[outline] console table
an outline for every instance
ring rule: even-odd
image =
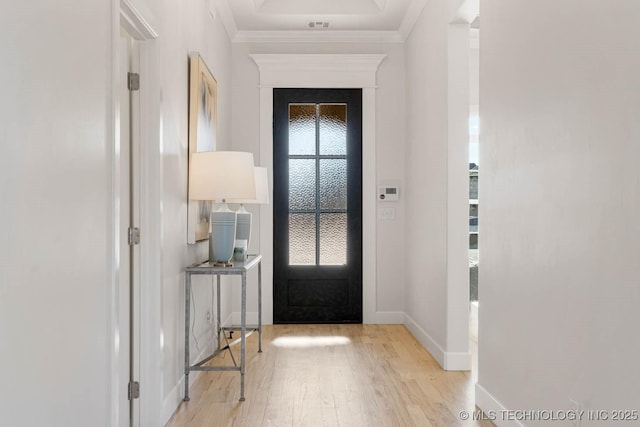
[[[262,298],[261,255],[249,255],[245,262],[236,262],[232,267],[218,267],[206,262],[193,264],[185,269],[185,393],[184,400],[189,401],[189,371],[239,371],[241,379],[240,401],[244,401],[245,354],[247,331],[251,333],[258,331],[258,352],[262,352],[261,346],[262,342]],[[217,311],[216,315],[217,325],[217,336],[218,348],[214,353],[193,365],[190,364],[190,327],[191,289],[192,285],[191,280],[193,275],[217,275],[216,293],[217,297]],[[241,275],[241,326],[222,327],[220,317],[220,281],[222,275]],[[226,347],[221,347],[220,334],[226,331],[240,331],[241,357],[239,367],[231,353],[234,366],[203,366],[222,351],[230,350],[230,345],[227,341]],[[258,326],[246,326],[246,301],[247,273],[257,265],[258,271]]]

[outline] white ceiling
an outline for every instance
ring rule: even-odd
[[[427,0],[212,0],[212,13],[220,16],[233,42],[316,41],[362,41],[401,42],[405,40],[423,8]]]

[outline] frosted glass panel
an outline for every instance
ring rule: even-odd
[[[316,265],[316,220],[315,214],[289,214],[289,265]]]
[[[316,155],[316,104],[289,104],[289,155]]]
[[[347,131],[346,108],[346,104],[320,104],[319,109],[319,130],[320,154],[325,155],[347,155]]]
[[[347,209],[347,163],[346,159],[320,159],[320,205],[321,209]]]
[[[320,215],[320,265],[345,265],[347,262],[347,213],[325,213]]]
[[[312,209],[316,209],[316,173],[315,160],[311,159],[289,159],[289,210]]]

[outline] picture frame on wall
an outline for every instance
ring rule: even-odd
[[[189,55],[189,102],[188,125],[188,148],[189,162],[192,153],[198,152],[215,151],[217,139],[217,82],[199,53],[194,52]],[[188,196],[188,218],[187,229],[188,233],[187,240],[190,245],[198,242],[208,240],[210,224],[211,201],[198,201],[192,200]]]

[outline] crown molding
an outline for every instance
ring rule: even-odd
[[[384,10],[385,7],[388,0],[373,0],[376,4],[378,8],[380,11]]]
[[[139,11],[130,0],[120,0],[120,22],[128,31],[131,36],[136,40],[150,40],[158,38],[158,34],[151,23],[146,19],[144,14]]]
[[[404,17],[402,21],[398,31],[403,41],[407,39],[412,30],[415,25],[428,1],[429,0],[413,0],[410,4]]]
[[[376,73],[379,65],[387,54],[249,54],[260,70],[260,87],[267,87],[367,87],[376,88]],[[328,75],[335,76],[329,80]]]
[[[451,23],[458,24],[471,24],[475,18],[479,16],[479,0],[457,0],[461,2],[460,3],[459,7],[455,10],[452,21]]]
[[[238,32],[237,23],[236,25],[235,19],[232,12],[227,0],[214,0],[218,14],[224,26],[230,40],[233,41],[233,40]]]
[[[304,31],[238,31],[231,40],[235,43],[401,43],[405,41],[398,31],[358,31],[306,30]]]

